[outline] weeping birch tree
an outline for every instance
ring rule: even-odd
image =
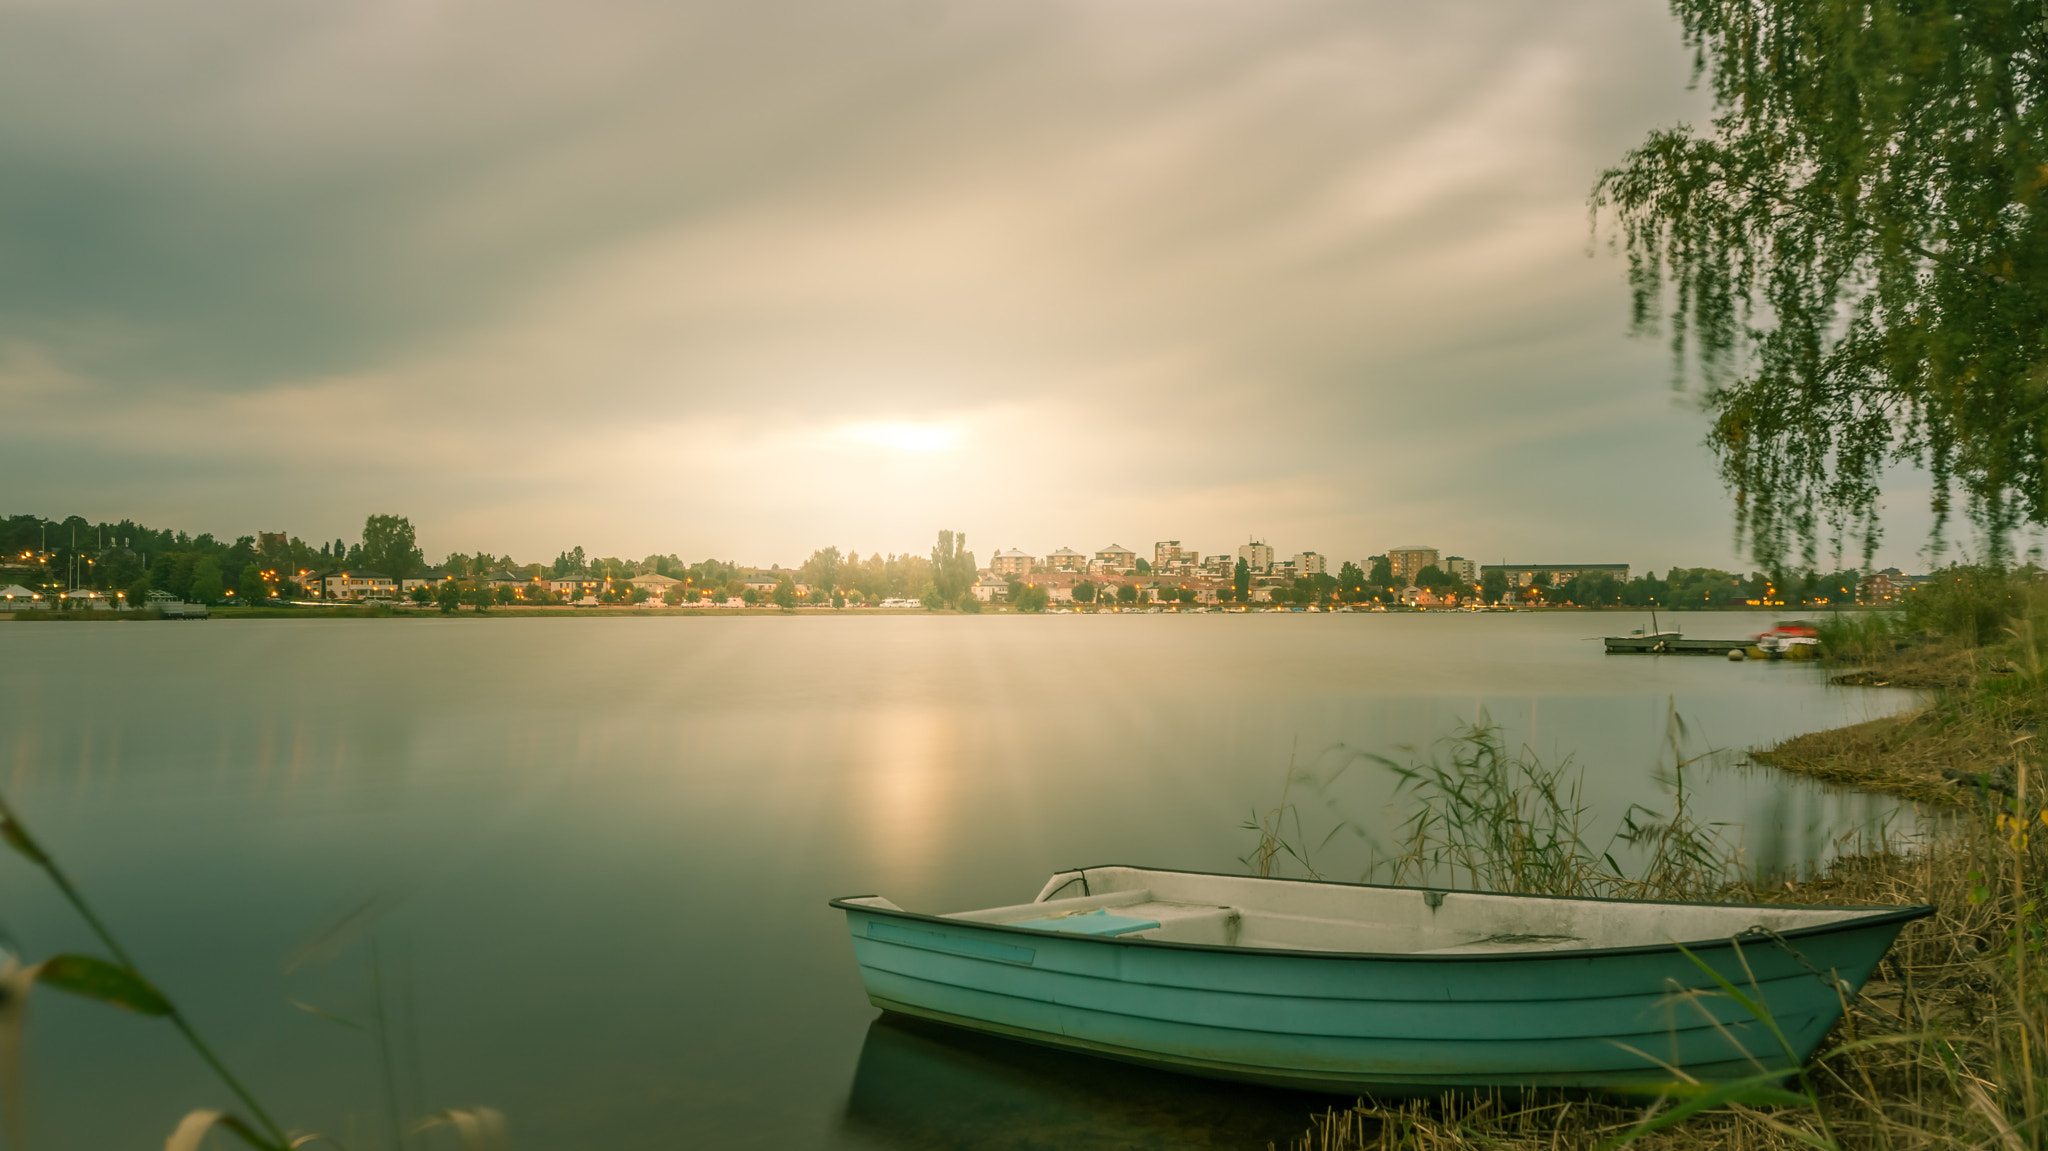
[[[1636,328],[1667,328],[1681,384],[1696,378],[1713,423],[1708,439],[1735,504],[1737,528],[1760,563],[1775,565],[1796,549],[1810,565],[1823,545],[1873,550],[1879,535],[1879,480],[1888,467],[1918,465],[1932,477],[1937,548],[1956,508],[1983,533],[1986,560],[2004,562],[2015,529],[2048,524],[2048,149],[2043,93],[2048,84],[2048,0],[1670,0],[1715,101],[1711,126],[1657,131],[1599,179],[1591,199],[1627,256]]]

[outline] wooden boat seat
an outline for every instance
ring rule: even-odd
[[[1175,942],[1233,945],[1238,941],[1242,913],[1236,907],[1155,899],[1149,887],[953,914],[952,918],[1063,932]]]
[[[1118,936],[1159,928],[1160,924],[1156,920],[1109,914],[1108,909],[1099,908],[1092,910],[1067,912],[1040,919],[1012,921],[1011,926],[1073,934],[1104,936]]]

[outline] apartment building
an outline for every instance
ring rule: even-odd
[[[1100,570],[1121,572],[1134,569],[1136,565],[1137,555],[1134,551],[1113,543],[1107,547],[1096,550],[1094,557],[1094,565]]]
[[[1006,578],[1021,578],[1028,575],[1034,570],[1035,558],[1014,548],[997,552],[990,562],[990,569],[994,574]]]
[[[1390,548],[1386,554],[1394,577],[1405,585],[1413,585],[1416,576],[1426,567],[1439,566],[1440,554],[1436,548],[1419,545],[1411,545],[1403,547]]]
[[[1253,574],[1270,573],[1273,569],[1275,557],[1274,549],[1264,542],[1254,541],[1238,547],[1237,557],[1245,560]]]
[[[1487,573],[1499,570],[1505,574],[1511,587],[1530,587],[1538,571],[1548,573],[1550,585],[1556,586],[1584,574],[1603,572],[1613,577],[1617,582],[1626,583],[1630,577],[1630,567],[1626,564],[1572,564],[1550,565],[1524,564],[1504,564],[1500,565],[1483,565],[1479,568],[1482,580]]]

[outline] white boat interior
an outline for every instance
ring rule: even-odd
[[[1300,951],[1429,955],[1472,955],[1649,946],[1722,940],[1756,928],[1779,933],[1841,922],[1893,910],[1885,908],[1817,908],[1611,901],[1340,884],[1112,867],[1055,873],[1032,903],[944,914],[941,918],[1058,932],[1182,943]],[[844,902],[903,911],[880,896]]]

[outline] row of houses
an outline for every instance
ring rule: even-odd
[[[1243,559],[1253,575],[1286,578],[1327,573],[1327,559],[1320,554],[1310,551],[1279,559],[1273,547],[1261,541],[1248,542],[1232,552],[1203,555],[1196,549],[1186,548],[1177,540],[1155,541],[1148,571],[1163,575],[1197,576],[1226,580],[1232,578],[1238,560]],[[1139,565],[1139,553],[1114,542],[1090,554],[1063,547],[1040,557],[1013,548],[1000,551],[991,559],[988,570],[1005,579],[1020,579],[1039,573],[1063,573],[1094,576],[1122,576],[1134,573]]]
[[[657,573],[615,578],[585,574],[565,576],[530,576],[507,569],[497,569],[467,582],[494,590],[507,586],[522,594],[528,589],[542,589],[567,602],[594,602],[606,592],[621,589],[645,590],[651,598],[659,598],[685,581]],[[301,573],[300,582],[310,597],[329,600],[399,599],[409,597],[417,587],[434,591],[457,578],[443,570],[433,569],[400,579],[374,570],[351,569],[325,573]],[[788,572],[770,572],[742,578],[738,582],[765,594],[773,591]],[[799,593],[809,590],[796,585]]]

